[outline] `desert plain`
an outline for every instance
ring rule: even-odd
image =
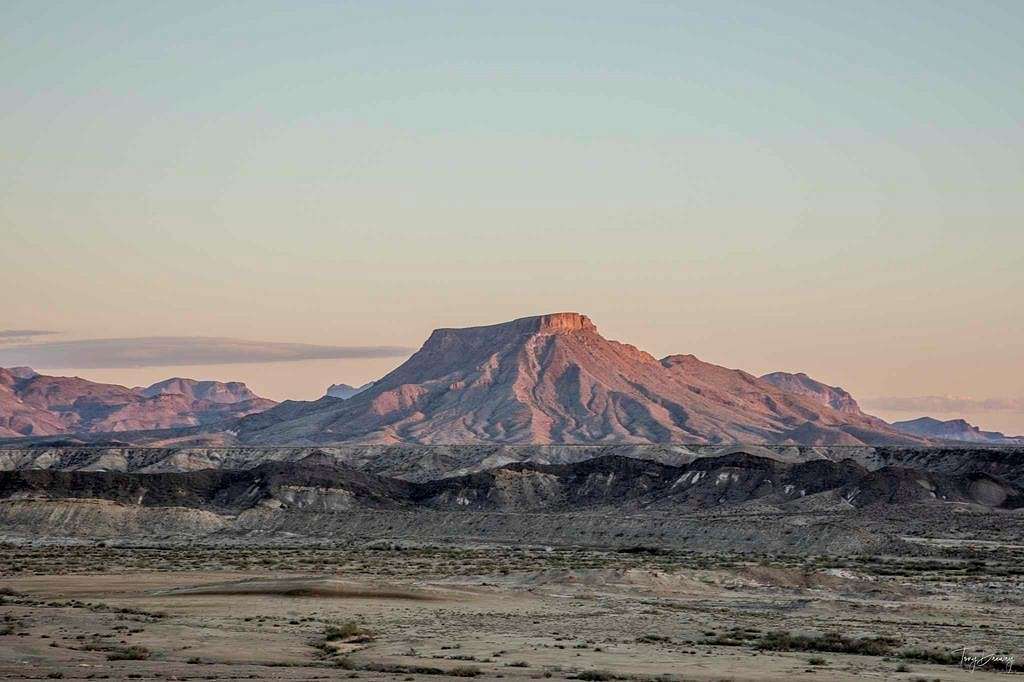
[[[1007,658],[1024,649],[1024,603],[1021,580],[1024,547],[1001,543],[951,543],[932,557],[733,554],[637,547],[611,548],[368,541],[344,544],[111,546],[106,543],[6,545],[0,555],[0,679],[339,679],[426,680],[462,677],[482,679],[685,680],[1000,680],[1020,667]],[[971,671],[970,656],[984,663]]]

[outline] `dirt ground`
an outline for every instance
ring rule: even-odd
[[[482,679],[913,680],[1011,679],[996,660],[972,673],[959,665],[962,656],[1024,655],[1024,581],[1012,561],[949,559],[762,557],[489,546],[459,547],[291,548],[202,547],[146,548],[4,546],[0,550],[0,679],[345,679],[433,680],[456,676]]]

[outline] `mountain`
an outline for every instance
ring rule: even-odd
[[[25,368],[0,369],[0,437],[37,436],[70,433],[102,433],[195,426],[244,416],[273,407],[277,403],[255,395],[244,384],[184,379],[172,379],[144,388],[131,389],[120,385],[96,383],[75,377],[60,377],[41,375]]]
[[[29,379],[39,375],[33,368],[24,366],[16,367],[7,368],[7,370],[10,374],[19,379]]]
[[[922,417],[912,420],[895,422],[891,425],[899,431],[909,434],[928,438],[979,443],[1006,444],[1024,444],[1024,437],[1016,437],[1006,436],[1001,432],[984,431],[962,419],[943,421],[928,417]]]
[[[827,385],[814,379],[803,373],[774,372],[761,376],[761,379],[768,382],[777,387],[788,392],[813,398],[839,412],[860,414],[861,410],[855,399],[848,392],[841,388]]]
[[[222,404],[230,404],[262,399],[254,393],[242,382],[234,382],[200,381],[184,378],[172,378],[154,384],[138,391],[141,396],[149,398],[164,395],[175,394],[184,396],[193,401],[202,400]]]
[[[923,439],[894,430],[878,418],[825,405],[818,397],[789,392],[747,373],[703,362],[691,355],[674,355],[659,360],[635,347],[603,338],[587,316],[569,312],[524,318],[491,326],[435,330],[415,355],[366,390],[342,401],[326,397],[314,402],[289,401],[267,411],[224,426],[243,444],[414,443],[422,444],[477,443],[782,443],[822,445],[853,445],[881,443],[922,443]]]
[[[333,384],[328,387],[325,396],[343,399],[347,399],[372,387],[374,383],[372,381],[358,387],[354,387],[345,383]]]
[[[42,407],[23,401],[18,393],[18,388],[31,379],[22,379],[23,372],[16,373],[0,367],[0,437],[14,437],[30,435],[44,435],[60,433],[66,430],[62,421],[57,415]]]

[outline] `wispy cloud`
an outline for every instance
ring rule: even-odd
[[[253,341],[225,338],[199,337],[142,337],[138,338],[95,339],[25,344],[0,348],[0,366],[26,365],[45,369],[96,369],[273,362],[318,359],[366,358],[402,357],[411,354],[414,349],[395,346],[339,346]]]
[[[934,413],[952,414],[957,413],[1002,412],[1024,412],[1024,398],[1000,397],[978,398],[951,396],[917,396],[915,397],[879,397],[866,399],[861,401],[865,408],[901,412],[913,412],[925,414]]]
[[[0,344],[12,344],[23,343],[31,341],[35,338],[43,336],[48,336],[60,333],[56,331],[48,330],[22,329],[0,329]]]

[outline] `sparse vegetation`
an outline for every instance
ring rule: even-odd
[[[613,673],[601,670],[589,670],[578,673],[575,679],[593,681],[605,681],[618,679]]]
[[[900,657],[907,660],[928,663],[950,665],[959,665],[961,658],[960,654],[949,650],[925,649],[908,649],[900,652]]]
[[[903,643],[899,639],[883,636],[856,638],[849,638],[837,632],[830,632],[817,636],[800,635],[782,631],[773,631],[762,636],[754,643],[757,649],[773,651],[815,651],[873,656],[882,656],[891,654],[893,649]]]
[[[334,676],[383,677],[431,676],[435,679],[499,675],[524,677],[595,680],[667,680],[647,671],[621,672],[633,656],[658,653],[668,666],[695,655],[709,662],[712,677],[717,663],[741,658],[758,667],[791,660],[828,678],[830,669],[844,670],[852,663],[839,657],[846,654],[876,656],[856,663],[882,677],[926,663],[957,665],[960,657],[938,645],[958,631],[936,629],[971,626],[978,653],[1015,645],[1017,633],[1006,628],[1009,617],[982,622],[1001,586],[1020,582],[1007,568],[1024,556],[1019,550],[988,550],[984,563],[969,562],[961,548],[955,558],[903,556],[719,555],[677,551],[661,554],[578,548],[400,546],[371,548],[354,544],[344,546],[131,548],[125,547],[17,547],[0,560],[0,574],[7,575],[16,563],[22,575],[40,575],[29,594],[14,594],[0,610],[0,632],[29,638],[17,641],[48,653],[91,649],[112,660],[143,660],[130,653],[133,638],[150,644],[167,630],[157,622],[166,615],[125,606],[134,603],[116,595],[109,603],[68,598],[72,591],[38,589],[48,575],[88,571],[90,552],[112,558],[111,571],[158,573],[173,569],[206,574],[193,583],[223,581],[211,573],[230,571],[351,574],[406,585],[454,576],[459,584],[487,585],[481,592],[497,594],[507,586],[529,585],[531,609],[492,611],[445,603],[401,604],[379,610],[360,607],[366,618],[346,609],[357,602],[314,600],[303,594],[274,593],[289,605],[276,611],[246,609],[226,616],[235,628],[252,633],[254,643],[304,634],[314,650],[258,664],[269,667],[335,668]],[[833,596],[841,592],[826,581],[820,589],[822,609],[801,610],[804,582],[826,572],[828,581],[871,580],[867,603],[920,588],[933,595],[956,583],[956,617],[929,619],[929,627],[899,630],[906,642],[894,636],[897,620],[869,615],[862,604]],[[192,678],[205,671],[200,664],[222,664],[229,656],[202,646],[203,658],[186,651],[169,655],[167,663]],[[631,580],[647,580],[657,573],[658,594],[645,582],[631,595],[624,619],[607,614],[623,602],[610,590],[590,588],[611,579],[624,595]],[[671,581],[678,575],[699,580],[716,604],[714,611],[695,606],[687,581],[678,593]],[[377,663],[374,647],[346,646],[370,640],[385,630],[390,635]],[[52,629],[49,622],[84,620],[89,624],[72,631]],[[528,640],[495,638],[512,626]],[[174,616],[174,629],[193,627],[190,618]],[[828,631],[839,623],[855,623],[858,630]],[[974,573],[978,565],[1008,574]],[[742,651],[716,651],[708,646],[744,647]],[[226,601],[248,605],[244,593]],[[907,609],[917,608],[913,600],[900,596]],[[580,619],[566,625],[563,612]],[[192,639],[180,649],[200,649]],[[14,577],[11,588],[24,584]],[[968,602],[982,593],[987,599]],[[534,590],[535,575],[543,579]],[[550,601],[552,592],[564,600]]]

